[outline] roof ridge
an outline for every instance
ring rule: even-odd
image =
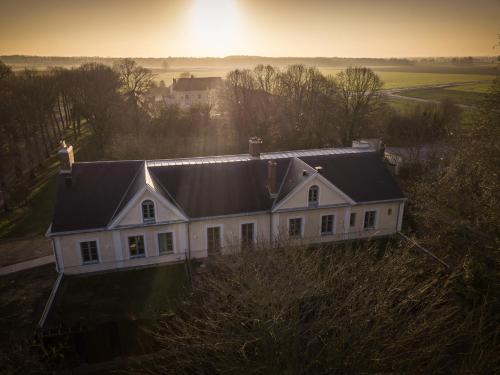
[[[371,148],[361,148],[345,147],[335,148],[326,148],[306,149],[282,151],[275,151],[261,154],[260,158],[253,157],[249,154],[231,154],[219,155],[197,156],[176,158],[158,159],[140,159],[118,160],[99,160],[93,161],[75,162],[75,164],[117,163],[136,162],[144,162],[148,168],[153,167],[165,166],[165,163],[171,163],[169,165],[196,164],[202,164],[203,160],[207,164],[211,163],[234,162],[242,161],[263,160],[298,158],[313,156],[322,156],[335,155],[339,156],[348,155],[370,153],[377,152]]]
[[[115,217],[125,198],[135,182],[138,176],[141,174],[142,168],[145,168],[145,164],[141,167],[139,167],[136,173],[122,196],[111,217],[107,225],[108,227],[110,223],[112,223],[115,218]]]

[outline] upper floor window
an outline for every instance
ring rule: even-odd
[[[148,223],[155,222],[155,210],[153,201],[150,200],[146,200],[142,202],[142,211],[143,221],[144,223]]]
[[[314,185],[310,187],[309,191],[308,200],[309,206],[316,206],[318,205],[319,197],[319,190],[318,186]]]
[[[88,264],[97,263],[99,262],[98,253],[97,242],[95,241],[86,241],[84,242],[80,242],[81,257],[82,257],[83,264]]]
[[[128,237],[128,241],[130,258],[135,258],[144,257],[145,255],[144,237],[142,235],[138,235],[136,236],[132,236]]]
[[[290,219],[289,220],[289,236],[291,237],[300,238],[302,235],[302,218],[292,218]]]
[[[365,213],[364,224],[364,228],[367,229],[371,229],[375,228],[376,220],[376,211],[374,210],[370,211],[366,211]]]

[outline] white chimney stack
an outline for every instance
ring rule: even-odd
[[[261,146],[263,142],[262,139],[261,139],[257,137],[253,137],[249,139],[249,152],[250,156],[257,158],[260,158]]]
[[[74,163],[74,158],[73,147],[70,145],[66,145],[65,140],[61,141],[61,147],[57,153],[58,158],[60,163],[60,174],[68,174],[70,175],[72,170],[72,166]]]

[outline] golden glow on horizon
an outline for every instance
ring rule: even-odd
[[[200,55],[222,56],[230,54],[241,33],[241,18],[235,0],[195,0],[189,14],[190,19],[189,26],[189,34],[193,45],[197,50]]]
[[[282,56],[404,57],[439,56],[495,55],[499,51],[492,48],[497,42],[497,35],[500,31],[500,0],[266,0],[43,0],[0,0],[0,55],[18,54],[54,56],[155,57],[182,56],[190,57],[241,55]]]

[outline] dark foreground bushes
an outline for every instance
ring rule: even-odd
[[[150,370],[155,373],[334,373],[344,374],[365,373],[489,373],[500,365],[498,292],[491,285],[479,288],[469,281],[463,267],[449,272],[415,251],[398,244],[383,250],[370,246],[323,249],[314,251],[292,247],[282,249],[247,252],[233,256],[225,256],[212,262],[194,278],[192,295],[178,311],[165,317],[153,333],[161,343],[162,351],[148,362],[140,364],[141,371]]]

